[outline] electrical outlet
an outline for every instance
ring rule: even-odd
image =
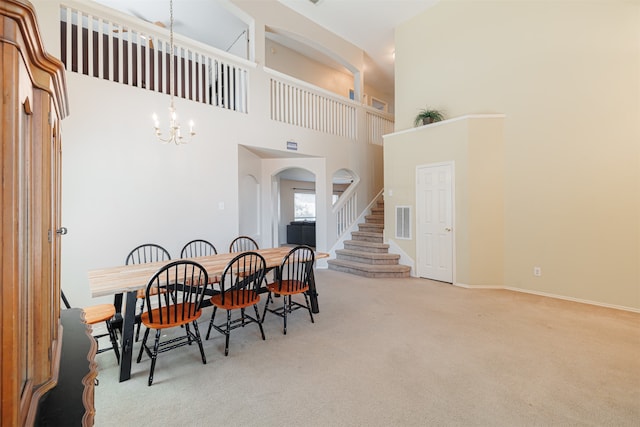
[[[542,275],[541,268],[536,266],[536,267],[533,268],[533,275],[537,277],[540,277]]]

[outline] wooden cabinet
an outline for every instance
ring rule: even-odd
[[[63,65],[45,52],[32,5],[24,0],[2,0],[0,4],[0,41],[2,100],[0,107],[1,126],[0,175],[0,228],[0,349],[1,375],[0,400],[1,426],[32,425],[39,398],[56,384],[61,350],[60,297],[60,224],[61,156],[60,122],[67,114],[67,97]]]

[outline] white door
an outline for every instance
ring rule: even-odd
[[[453,163],[446,163],[426,166],[417,168],[417,207],[416,211],[417,237],[417,258],[416,263],[418,276],[444,282],[453,283]]]

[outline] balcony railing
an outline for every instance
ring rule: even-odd
[[[301,81],[297,81],[290,77],[272,70],[268,70],[273,76],[270,80],[271,119],[277,121],[355,140],[357,136],[356,128],[356,106],[346,98],[342,98]]]
[[[169,34],[163,29],[146,29],[125,17],[107,18],[99,9],[91,10],[90,6],[82,4],[83,10],[70,5],[61,5],[60,16],[61,46],[61,56],[67,70],[90,76],[162,93],[169,93],[171,86],[169,75],[170,55],[174,56],[173,82],[174,96],[247,114],[248,94],[248,72],[245,67],[207,51],[178,42],[174,42],[174,51],[170,52]]]
[[[174,51],[170,52],[169,34],[167,30],[101,6],[66,0],[60,7],[61,58],[68,71],[161,93],[170,94],[171,85],[169,74],[173,77],[174,96],[242,113],[248,113],[249,95],[249,73],[255,64],[179,35],[174,36]],[[272,120],[354,140],[366,138],[369,143],[382,145],[382,135],[393,132],[393,116],[362,105],[315,86],[273,70],[265,69],[268,74],[270,103],[269,113]],[[358,120],[366,120],[366,135],[358,135]],[[173,55],[174,69],[169,73],[171,55]]]
[[[367,110],[366,114],[368,137],[368,141],[374,144],[383,145],[383,135],[395,132],[394,131],[394,120],[390,115],[376,111]]]

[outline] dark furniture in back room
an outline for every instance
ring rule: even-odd
[[[287,227],[287,243],[290,244],[305,245],[315,247],[316,245],[315,221],[292,221]]]

